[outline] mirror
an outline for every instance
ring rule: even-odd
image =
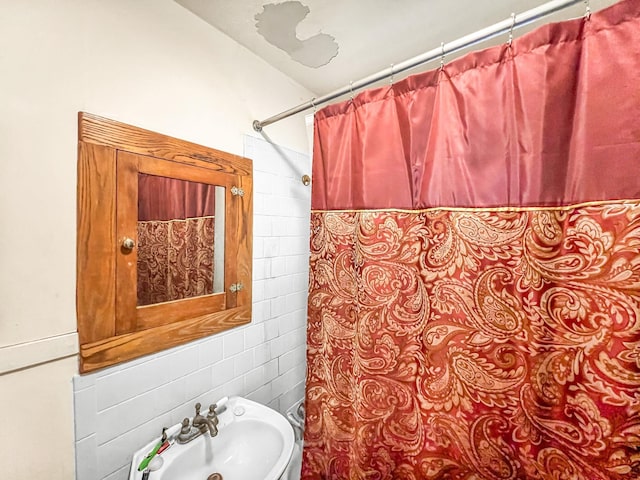
[[[224,290],[224,213],[225,187],[147,174],[138,173],[137,266],[137,306],[148,305],[219,293]]]
[[[251,322],[252,250],[252,162],[248,159],[86,113],[79,113],[77,268],[77,320],[80,345],[80,372],[88,372],[168,348]]]

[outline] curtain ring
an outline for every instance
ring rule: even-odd
[[[590,1],[588,0],[584,0],[585,6],[586,6],[584,18],[586,19],[584,20],[590,20],[591,12],[590,5]]]
[[[354,99],[353,85],[353,81],[350,81],[349,85],[350,93],[350,98],[352,102]]]
[[[507,45],[510,47],[511,47],[513,39],[513,32],[515,27],[516,19],[516,14],[512,12],[511,17],[512,22],[509,32],[509,37]]]
[[[393,68],[394,68],[394,64],[392,63],[390,66],[390,86],[393,86],[394,77],[394,73]]]
[[[310,100],[311,106],[312,104],[314,114],[316,113],[317,109],[317,107],[315,103],[316,98],[314,97]]]
[[[441,42],[441,55],[440,66],[440,70],[442,70],[444,69],[445,59],[445,43],[443,42]]]

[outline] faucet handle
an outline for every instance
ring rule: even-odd
[[[207,419],[217,422],[217,414],[216,412],[217,404],[214,403],[209,406],[209,410],[207,414]]]
[[[178,443],[185,443],[189,441],[191,437],[191,430],[190,419],[188,418],[184,418],[182,422],[182,424],[180,432],[178,436]]]
[[[179,432],[183,434],[187,434],[189,433],[191,429],[190,422],[189,418],[185,417],[182,422],[181,432]]]
[[[201,405],[199,402],[197,404],[196,402],[195,408],[196,416],[200,415]]]

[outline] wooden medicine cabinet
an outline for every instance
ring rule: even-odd
[[[86,113],[79,113],[77,256],[77,315],[80,350],[80,372],[89,372],[181,344],[250,322],[251,315],[252,231],[252,165],[251,160]]]

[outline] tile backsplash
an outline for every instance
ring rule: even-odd
[[[224,396],[241,395],[269,406],[283,413],[304,395],[306,330],[306,310],[308,281],[310,188],[302,184],[300,176],[311,173],[311,157],[248,135],[244,139],[244,155],[254,161],[253,311],[251,324],[94,373],[74,377],[76,480],[125,480],[128,476],[132,453],[160,433],[163,426],[170,426],[193,414],[193,405],[197,402],[207,405]]]

